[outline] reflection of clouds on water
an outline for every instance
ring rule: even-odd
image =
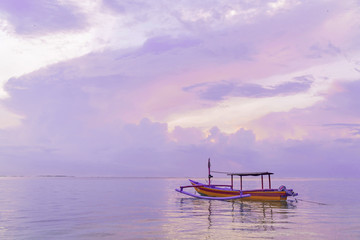
[[[269,237],[269,232],[275,233],[275,230],[286,229],[285,225],[289,223],[294,215],[294,210],[296,207],[296,203],[288,202],[269,202],[237,201],[211,201],[188,198],[181,198],[177,204],[178,206],[177,217],[181,216],[182,221],[178,221],[178,228],[184,230],[182,231],[197,229],[197,234],[202,235],[202,239],[210,239],[223,238],[228,235],[232,237],[237,234],[243,236],[246,231],[246,236],[250,238],[254,237],[258,238]],[[178,217],[173,219],[177,221]]]

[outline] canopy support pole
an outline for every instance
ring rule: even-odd
[[[261,181],[262,189],[264,189],[263,182],[263,175],[261,175]]]
[[[271,178],[269,173],[268,177],[269,181],[269,189],[271,189]]]
[[[240,176],[240,190],[242,190],[242,176]]]

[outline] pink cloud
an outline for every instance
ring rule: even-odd
[[[274,112],[238,127],[237,131],[227,134],[216,124],[212,128],[176,126],[170,130],[166,121],[172,116],[188,111],[207,109],[229,98],[263,99],[309,92],[318,80],[311,71],[303,74],[304,69],[337,60],[344,54],[357,50],[354,44],[358,34],[350,34],[337,25],[338,34],[346,33],[350,40],[336,38],[326,30],[326,22],[345,11],[336,4],[306,3],[270,15],[259,5],[254,6],[261,12],[245,23],[239,18],[227,23],[224,13],[229,9],[218,1],[219,8],[210,8],[198,2],[203,11],[199,13],[189,5],[167,15],[172,21],[177,22],[175,34],[171,31],[160,34],[149,33],[149,37],[142,46],[129,49],[101,51],[47,67],[21,77],[9,79],[6,88],[11,97],[4,102],[10,110],[24,117],[22,125],[15,129],[7,129],[1,132],[0,157],[7,160],[1,163],[1,174],[57,174],[92,175],[151,176],[165,176],[204,175],[207,157],[213,158],[218,168],[225,171],[227,166],[238,166],[237,171],[249,171],[266,170],[278,172],[283,176],[355,176],[359,166],[356,160],[359,153],[358,82],[354,79],[348,83],[339,82],[342,92],[332,89],[322,92],[323,101],[309,107],[281,112]],[[13,3],[3,3],[3,9],[8,12],[9,19],[19,34],[46,33],[81,27],[83,23],[82,17],[75,16],[76,8],[54,5],[55,10],[43,9],[41,5],[28,5],[33,13],[25,12],[33,24],[39,22],[40,31],[33,30],[30,25],[22,25],[19,14],[22,10]],[[105,1],[106,6],[117,12],[132,15],[134,10],[129,3],[114,6]],[[53,12],[55,16],[47,22],[39,20],[36,13],[48,18]],[[196,20],[186,15],[187,10],[195,14]],[[145,19],[151,19],[151,14],[143,12]],[[322,79],[329,79],[327,72],[323,72]],[[67,25],[71,19],[75,22],[74,26]],[[213,117],[205,114],[201,118],[206,119]],[[144,18],[137,19],[136,23],[141,24]],[[222,120],[221,110],[216,117]],[[244,8],[255,7],[244,4]]]
[[[324,100],[311,107],[304,109],[296,109],[286,112],[272,113],[256,121],[254,121],[248,126],[255,130],[257,134],[267,138],[284,138],[307,139],[315,139],[317,140],[326,139],[334,141],[338,138],[353,138],[357,131],[357,125],[360,121],[358,107],[359,98],[357,93],[360,85],[358,81],[346,82],[342,83],[336,82],[334,84],[338,90],[332,88]]]

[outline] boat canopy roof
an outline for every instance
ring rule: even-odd
[[[233,176],[235,175],[236,176],[258,176],[267,175],[271,175],[274,173],[268,172],[255,172],[239,173],[227,172],[211,171],[212,172],[217,173],[221,173]]]

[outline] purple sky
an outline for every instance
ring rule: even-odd
[[[31,175],[54,174],[88,176],[206,176],[207,157],[211,157],[213,168],[220,171],[274,171],[276,176],[297,177],[358,177],[360,164],[360,2],[276,0],[268,1],[130,1],[102,0],[94,1],[2,0],[0,4],[0,148],[0,175]]]

